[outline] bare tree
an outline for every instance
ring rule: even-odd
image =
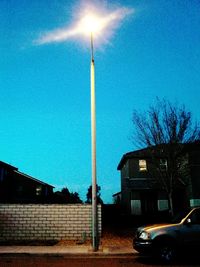
[[[185,186],[188,181],[184,180],[187,176],[187,166],[188,168],[187,160],[183,152],[186,144],[192,143],[200,139],[200,132],[198,124],[192,122],[192,113],[186,110],[184,105],[172,104],[169,101],[157,99],[155,106],[150,106],[148,110],[144,113],[134,110],[132,119],[134,127],[133,144],[143,148],[144,146],[150,148],[151,161],[157,174],[156,178],[167,194],[169,202],[169,208],[172,215],[173,213],[173,201],[172,194],[177,185],[181,183]],[[167,159],[167,166],[164,172],[161,166],[158,159]]]

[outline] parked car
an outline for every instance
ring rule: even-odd
[[[166,262],[172,261],[178,254],[181,251],[185,249],[194,249],[200,246],[200,206],[189,211],[185,212],[176,218],[172,223],[164,224],[151,225],[144,227],[139,227],[136,232],[133,242],[133,246],[135,250],[141,253],[147,253],[153,255],[155,255]]]

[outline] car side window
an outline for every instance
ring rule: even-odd
[[[191,215],[190,220],[191,218],[191,223],[194,224],[200,224],[200,210],[195,210]]]

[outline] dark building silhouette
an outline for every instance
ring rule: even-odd
[[[0,202],[3,203],[47,203],[51,202],[53,195],[53,186],[48,184],[28,175],[21,172],[15,167],[4,162],[0,161]]]

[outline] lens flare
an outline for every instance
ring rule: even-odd
[[[121,7],[116,8],[112,11],[97,7],[93,6],[85,6],[85,8],[81,8],[80,12],[76,12],[77,17],[76,16],[76,23],[74,22],[71,27],[61,28],[45,33],[42,33],[40,38],[39,38],[34,42],[38,45],[41,45],[56,42],[62,42],[73,38],[77,36],[77,37],[85,35],[88,35],[92,33],[97,37],[101,36],[103,40],[103,38],[108,40],[117,27],[119,27],[121,21],[134,12],[134,10],[129,8]],[[79,20],[77,21],[78,16]]]

